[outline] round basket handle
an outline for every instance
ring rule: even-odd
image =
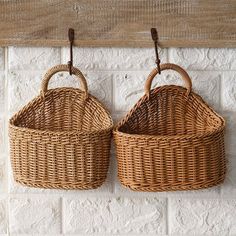
[[[192,89],[192,83],[190,78],[187,72],[181,67],[175,64],[167,63],[166,64],[162,64],[160,65],[160,69],[161,71],[168,70],[168,69],[173,70],[177,72],[181,75],[183,80],[185,81],[185,85],[187,89],[186,95],[188,96]],[[158,73],[158,69],[156,67],[149,75],[147,81],[146,79],[145,88],[145,93],[149,98],[150,93],[151,85],[154,78]]]
[[[49,81],[53,75],[57,73],[58,72],[62,72],[64,71],[69,72],[69,70],[68,65],[64,64],[62,64],[53,67],[47,71],[47,72],[44,76],[41,87],[41,93],[43,98],[48,89],[48,85]],[[85,98],[89,97],[88,96],[88,88],[86,80],[84,76],[81,71],[77,68],[76,67],[72,67],[72,74],[73,74],[79,78],[82,86],[85,93]]]

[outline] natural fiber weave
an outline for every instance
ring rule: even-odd
[[[145,94],[123,120],[119,122],[114,131],[114,137],[116,146],[118,166],[118,175],[122,184],[136,191],[161,191],[190,190],[210,187],[220,183],[225,179],[226,165],[224,146],[224,133],[225,123],[222,117],[217,114],[204,102],[200,96],[191,91],[192,84],[188,74],[179,66],[172,64],[162,64],[160,70],[172,69],[180,73],[185,81],[187,88],[172,85],[158,87],[150,92],[151,82],[158,72],[155,68],[148,77],[145,88]]]
[[[28,186],[46,188],[71,189],[90,189],[99,187],[106,179],[109,163],[111,132],[113,124],[110,116],[108,112],[99,101],[88,93],[86,80],[81,72],[76,68],[72,68],[72,73],[80,79],[84,91],[73,88],[59,88],[47,90],[49,79],[56,73],[60,71],[68,71],[68,65],[59,65],[48,71],[43,80],[41,94],[33,100],[10,119],[9,129],[11,161],[14,177],[17,182]]]

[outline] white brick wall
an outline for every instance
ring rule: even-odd
[[[236,49],[165,49],[161,51],[161,62],[172,62],[183,66],[189,73],[193,81],[193,88],[216,110],[225,117],[227,122],[226,141],[226,150],[228,161],[228,169],[227,178],[224,184],[210,189],[194,191],[151,193],[136,193],[122,187],[117,180],[116,173],[115,155],[113,148],[108,178],[105,184],[98,190],[84,191],[43,190],[24,187],[13,182],[9,160],[7,129],[7,121],[10,116],[39,93],[41,79],[46,70],[59,63],[67,63],[68,57],[68,48],[38,48],[11,47],[7,48],[0,48],[0,235],[55,235],[60,236],[77,235],[81,236],[88,235],[146,235],[198,236],[203,235],[213,236],[236,235],[236,75]],[[144,82],[151,69],[155,66],[153,49],[95,48],[76,48],[74,52],[74,62],[84,73],[88,81],[90,92],[104,102],[111,111],[115,121],[121,118],[143,94]],[[59,73],[51,80],[50,87],[64,86],[74,86],[79,87],[79,82],[74,78],[70,78],[67,73]],[[165,72],[154,80],[153,86],[175,83],[182,84],[177,74],[172,72]]]

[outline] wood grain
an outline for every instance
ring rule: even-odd
[[[150,27],[157,27],[159,34],[159,42],[162,47],[236,47],[236,0],[10,0],[0,0],[0,46],[13,45],[59,46],[68,45],[67,32],[70,27],[75,28],[75,45],[80,46],[114,46],[147,47],[153,45],[150,35]]]

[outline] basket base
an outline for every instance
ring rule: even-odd
[[[148,185],[150,184],[141,184],[132,182],[132,183],[125,182],[121,181],[121,184],[126,187],[134,191],[151,192],[156,192],[175,191],[184,191],[197,190],[209,188],[223,183],[225,179],[225,176],[222,177],[217,180],[214,180],[206,182],[193,183],[185,184],[184,185],[180,183],[181,184],[169,185],[171,184],[166,185],[156,184]]]
[[[49,182],[47,183],[43,182],[43,183],[39,181],[35,182],[29,182],[17,179],[15,179],[15,182],[28,187],[39,188],[48,189],[52,189],[71,190],[88,190],[95,189],[99,187],[103,184],[105,180],[91,183],[79,183],[81,182],[73,183],[68,182],[66,183],[53,183]]]

